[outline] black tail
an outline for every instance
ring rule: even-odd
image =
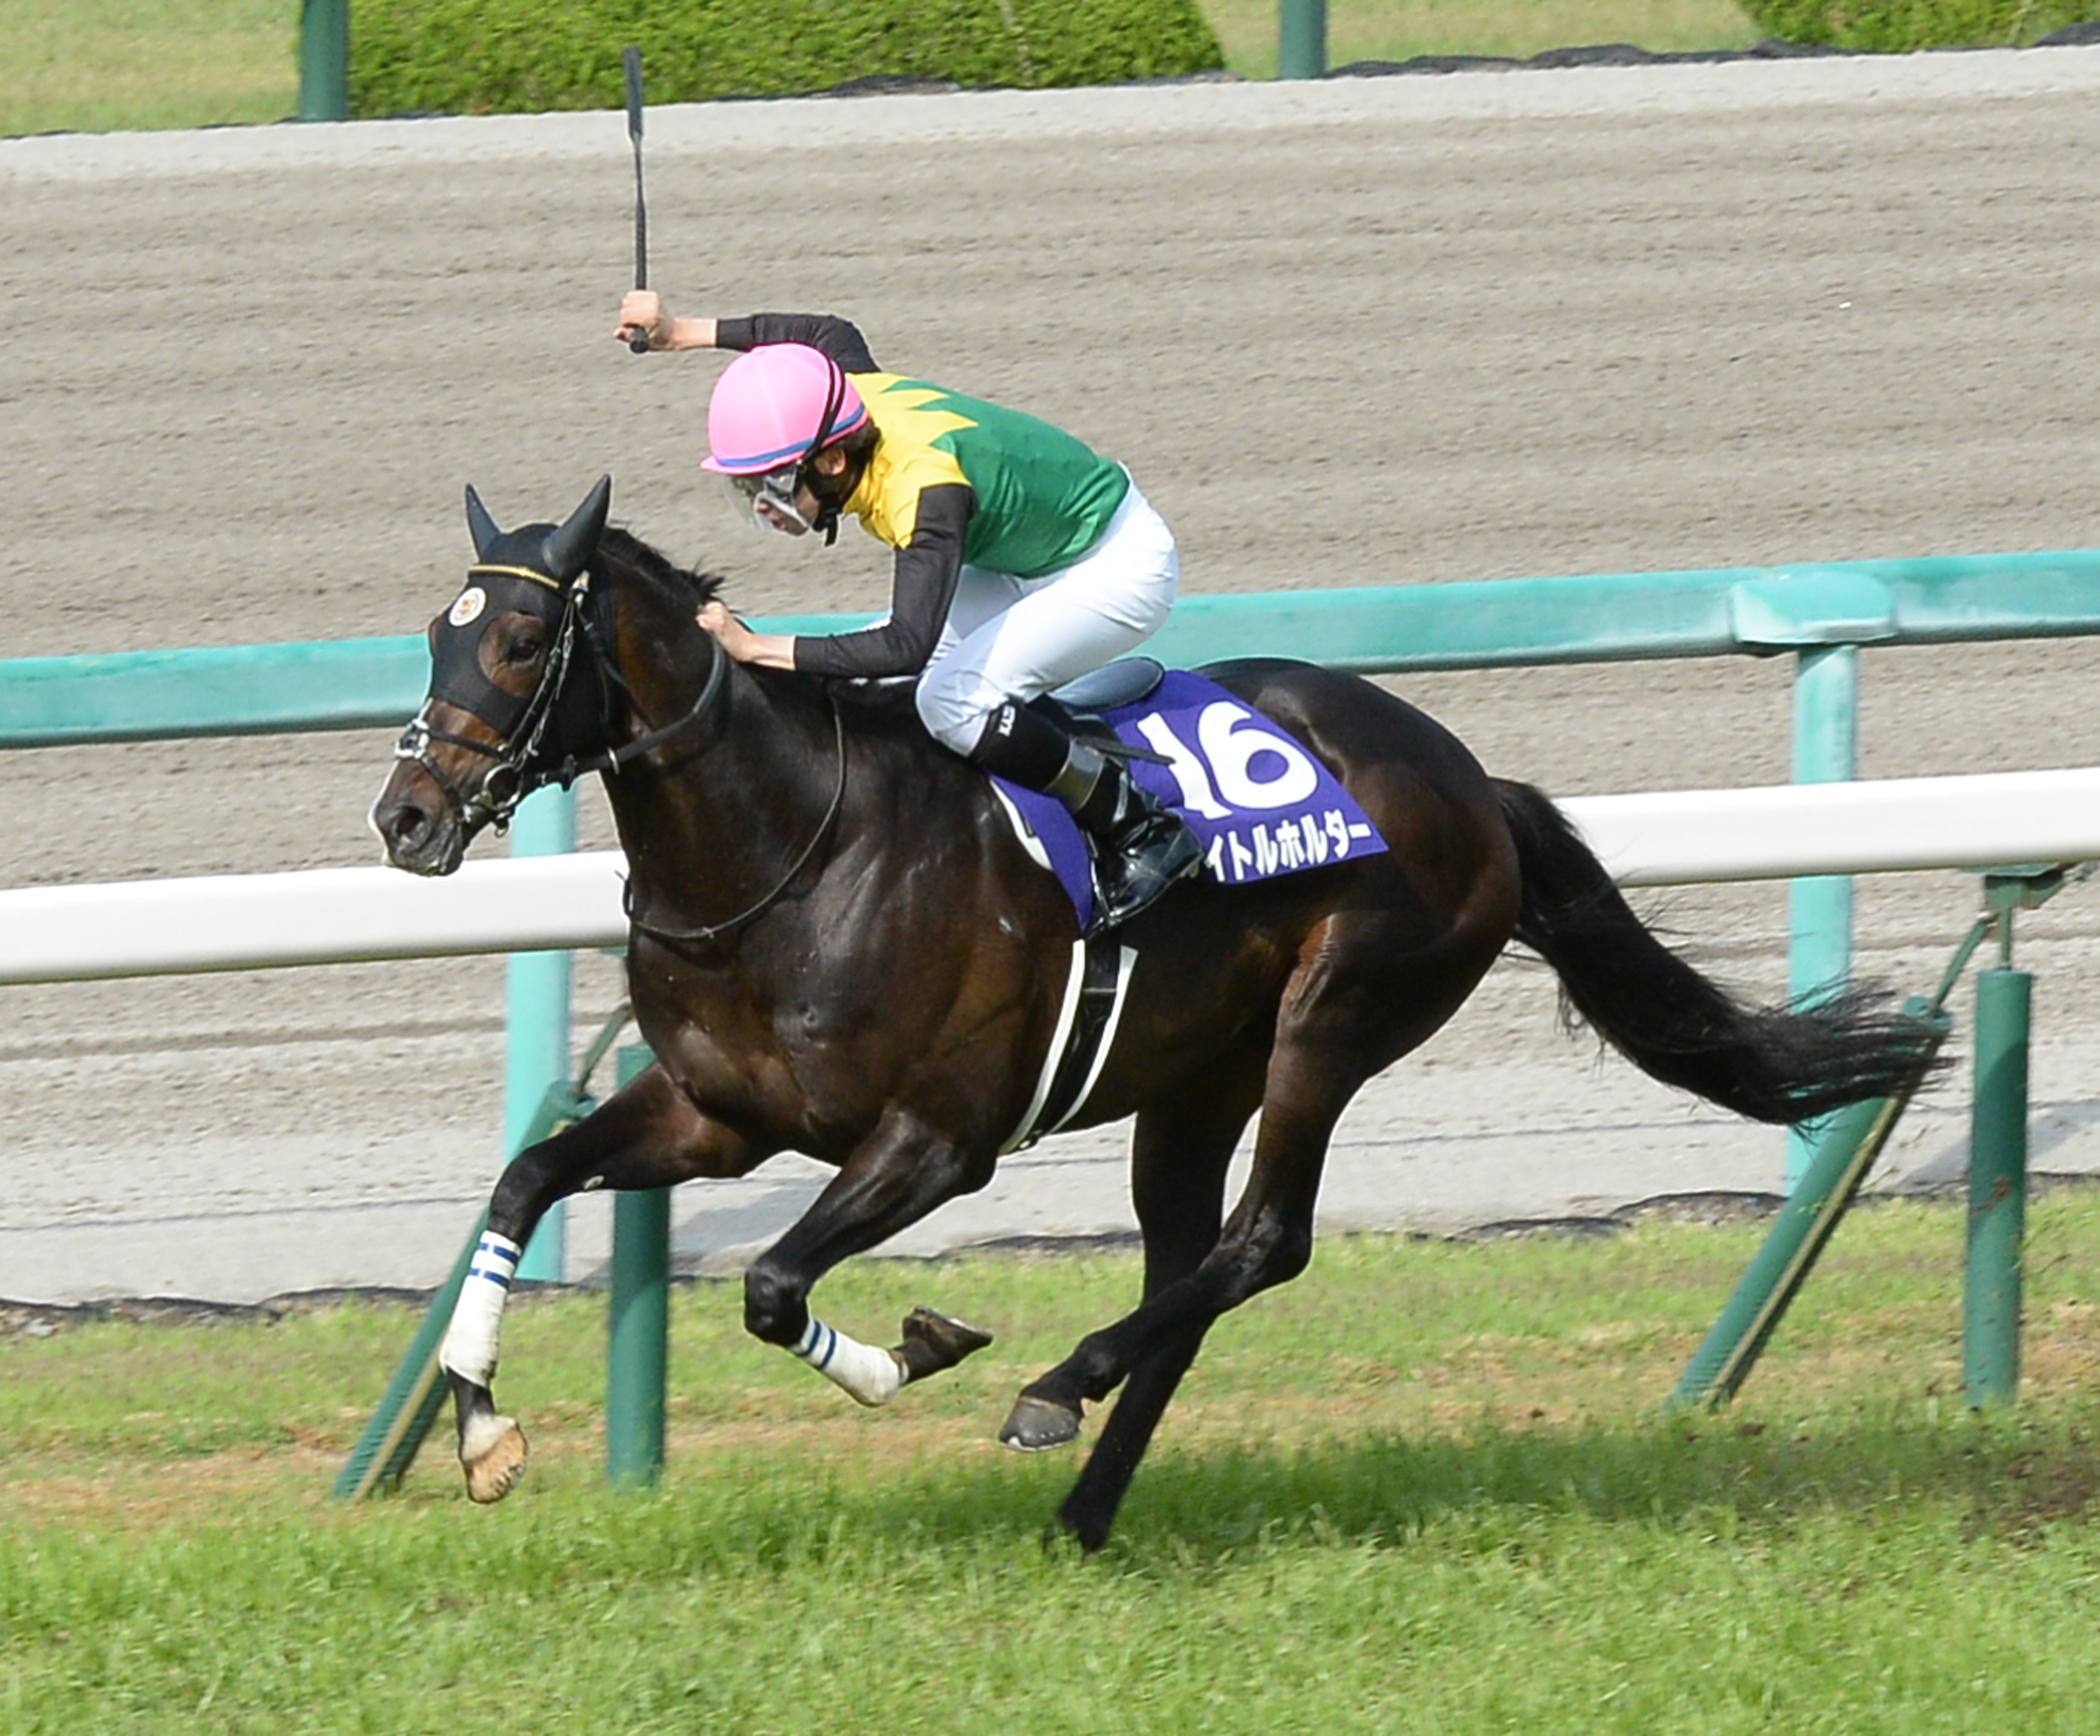
[[[1762,1008],[1742,1005],[1666,948],[1639,922],[1599,861],[1550,798],[1525,784],[1497,780],[1497,791],[1520,859],[1523,894],[1515,935],[1553,966],[1576,1013],[1649,1076],[1762,1122],[1790,1123],[1809,1120],[1852,1102],[1896,1093],[1914,1085],[1930,1066],[1937,1042],[1925,1021],[1888,1013],[1881,997],[1852,992],[1802,1007]]]

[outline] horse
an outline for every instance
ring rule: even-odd
[[[695,617],[723,581],[682,569],[609,518],[609,476],[564,520],[503,531],[470,487],[466,499],[475,560],[457,601],[432,622],[433,681],[370,815],[391,864],[426,876],[454,872],[473,837],[542,783],[601,774],[627,859],[630,1000],[654,1062],[578,1124],[520,1153],[494,1186],[483,1240],[440,1354],[455,1400],[460,1458],[472,1499],[500,1500],[524,1471],[526,1438],[492,1398],[504,1295],[519,1250],[551,1204],[574,1193],[742,1176],[781,1151],[804,1152],[836,1169],[811,1207],[743,1274],[743,1324],[875,1405],[990,1343],[980,1327],[918,1308],[890,1348],[860,1343],[810,1312],[810,1292],[827,1272],[986,1182],[1038,1103],[1083,951],[1074,902],[1029,854],[987,780],[929,739],[912,710],[840,683],[734,663]],[[1374,824],[1388,847],[1242,887],[1193,878],[1114,934],[1134,961],[1111,1045],[1065,1124],[1083,1128],[1135,1115],[1129,1184],[1144,1252],[1140,1301],[1019,1392],[999,1438],[1030,1451],[1075,1442],[1088,1407],[1118,1394],[1056,1520],[1087,1551],[1102,1546],[1175,1389],[1220,1316],[1308,1266],[1323,1162],[1337,1119],[1359,1089],[1446,1023],[1514,939],[1553,967],[1572,1012],[1652,1077],[1757,1120],[1787,1124],[1912,1086],[1930,1060],[1930,1031],[1864,993],[1776,1007],[1740,1001],[1669,950],[1640,922],[1572,824],[1538,788],[1489,775],[1453,734],[1364,678],[1304,662],[1263,658],[1213,665],[1205,673],[1328,766]],[[1258,1111],[1251,1173],[1228,1215],[1228,1162]]]

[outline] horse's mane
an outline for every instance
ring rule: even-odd
[[[720,575],[699,572],[681,568],[656,549],[621,526],[608,526],[601,537],[598,551],[615,563],[629,568],[659,585],[689,593],[695,610],[717,597],[724,581]]]
[[[816,676],[796,675],[789,678],[828,688],[851,709],[859,729],[878,728],[922,746],[929,740],[913,704],[911,682],[829,681]],[[694,612],[717,596],[725,581],[721,576],[686,570],[624,528],[609,525],[601,537],[598,551],[611,563],[635,572],[646,581],[688,595]]]

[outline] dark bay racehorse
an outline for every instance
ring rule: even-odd
[[[911,709],[865,703],[806,678],[734,665],[694,617],[716,589],[607,523],[608,481],[564,523],[503,532],[469,491],[476,563],[458,600],[433,623],[434,684],[372,815],[393,864],[423,874],[452,872],[472,837],[538,780],[602,771],[629,863],[632,1005],[657,1062],[580,1125],[522,1154],[496,1186],[483,1254],[444,1348],[470,1493],[498,1500],[523,1472],[525,1441],[490,1393],[509,1270],[545,1209],[571,1193],[742,1175],[777,1151],[797,1151],[837,1166],[821,1197],[745,1274],[748,1329],[814,1362],[862,1402],[879,1402],[990,1341],[973,1327],[917,1310],[893,1350],[860,1344],[810,1316],[809,1293],[827,1271],[986,1182],[1032,1107],[1074,961],[1075,913],[1055,880],[1030,860],[985,780],[926,739]],[[1145,1254],[1142,1302],[1022,1390],[1001,1438],[1027,1449],[1074,1440],[1086,1403],[1123,1390],[1059,1518],[1088,1548],[1101,1545],[1172,1392],[1219,1315],[1306,1267],[1324,1157],[1337,1118],[1362,1084],[1426,1040],[1457,1010],[1513,936],[1547,959],[1577,1012],[1648,1074],[1753,1118],[1793,1122],[1912,1082],[1930,1047],[1923,1028],[1847,1001],[1802,1011],[1742,1005],[1665,949],[1632,914],[1589,849],[1538,790],[1487,776],[1461,744],[1428,718],[1363,680],[1304,664],[1259,660],[1209,671],[1323,759],[1369,814],[1391,849],[1242,888],[1191,881],[1116,934],[1137,958],[1112,1048],[1074,1127],[1136,1115],[1131,1186]],[[1260,1125],[1246,1189],[1226,1215],[1227,1163],[1257,1110]]]

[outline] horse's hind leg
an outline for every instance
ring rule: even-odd
[[[1143,1361],[1193,1333],[1189,1355],[1216,1318],[1260,1292],[1295,1277],[1309,1261],[1314,1208],[1327,1142],[1338,1115],[1361,1079],[1352,1069],[1343,1078],[1325,1064],[1311,1064],[1280,1052],[1272,1062],[1251,1173],[1242,1195],[1211,1245],[1189,1271],[1151,1293],[1132,1314],[1083,1338],[1070,1357],[1024,1389],[1000,1435],[1011,1444],[1048,1447],[1076,1437],[1085,1402],[1103,1398]],[[1033,1430],[1033,1438],[1017,1438],[1023,1429]]]
[[[1258,1101],[1262,1056],[1251,1054],[1239,1075],[1251,1087],[1242,1093],[1219,1093],[1212,1084],[1204,1101],[1148,1110],[1138,1117],[1133,1141],[1132,1195],[1145,1247],[1145,1297],[1150,1298],[1190,1275],[1216,1245],[1222,1221],[1224,1178],[1234,1147]],[[1090,1551],[1105,1543],[1117,1512],[1158,1422],[1203,1341],[1204,1324],[1195,1322],[1169,1336],[1134,1366],[1074,1488],[1059,1510],[1059,1523]]]
[[[1008,1429],[1062,1411],[1074,1435],[1085,1402],[1102,1398],[1145,1360],[1193,1332],[1198,1341],[1220,1314],[1300,1273],[1311,1259],[1315,1206],[1329,1142],[1339,1115],[1365,1079],[1427,1038],[1462,1001],[1494,956],[1499,938],[1485,930],[1390,961],[1330,931],[1327,945],[1308,948],[1308,964],[1285,998],[1265,1080],[1254,1162],[1246,1187],[1212,1247],[1191,1272],[1148,1297],[1133,1314],[1083,1339],[1068,1358],[1025,1389]],[[1107,1516],[1096,1506],[1081,1511],[1096,1541],[1106,1536]]]
[[[669,1185],[699,1173],[739,1174],[755,1160],[734,1133],[702,1118],[659,1069],[651,1067],[579,1124],[523,1151],[505,1169],[493,1192],[487,1225],[439,1354],[455,1400],[460,1456],[471,1499],[484,1504],[502,1500],[523,1475],[528,1455],[526,1438],[515,1420],[497,1412],[491,1389],[499,1358],[502,1314],[516,1263],[537,1223],[554,1203],[586,1187],[642,1188]]]

